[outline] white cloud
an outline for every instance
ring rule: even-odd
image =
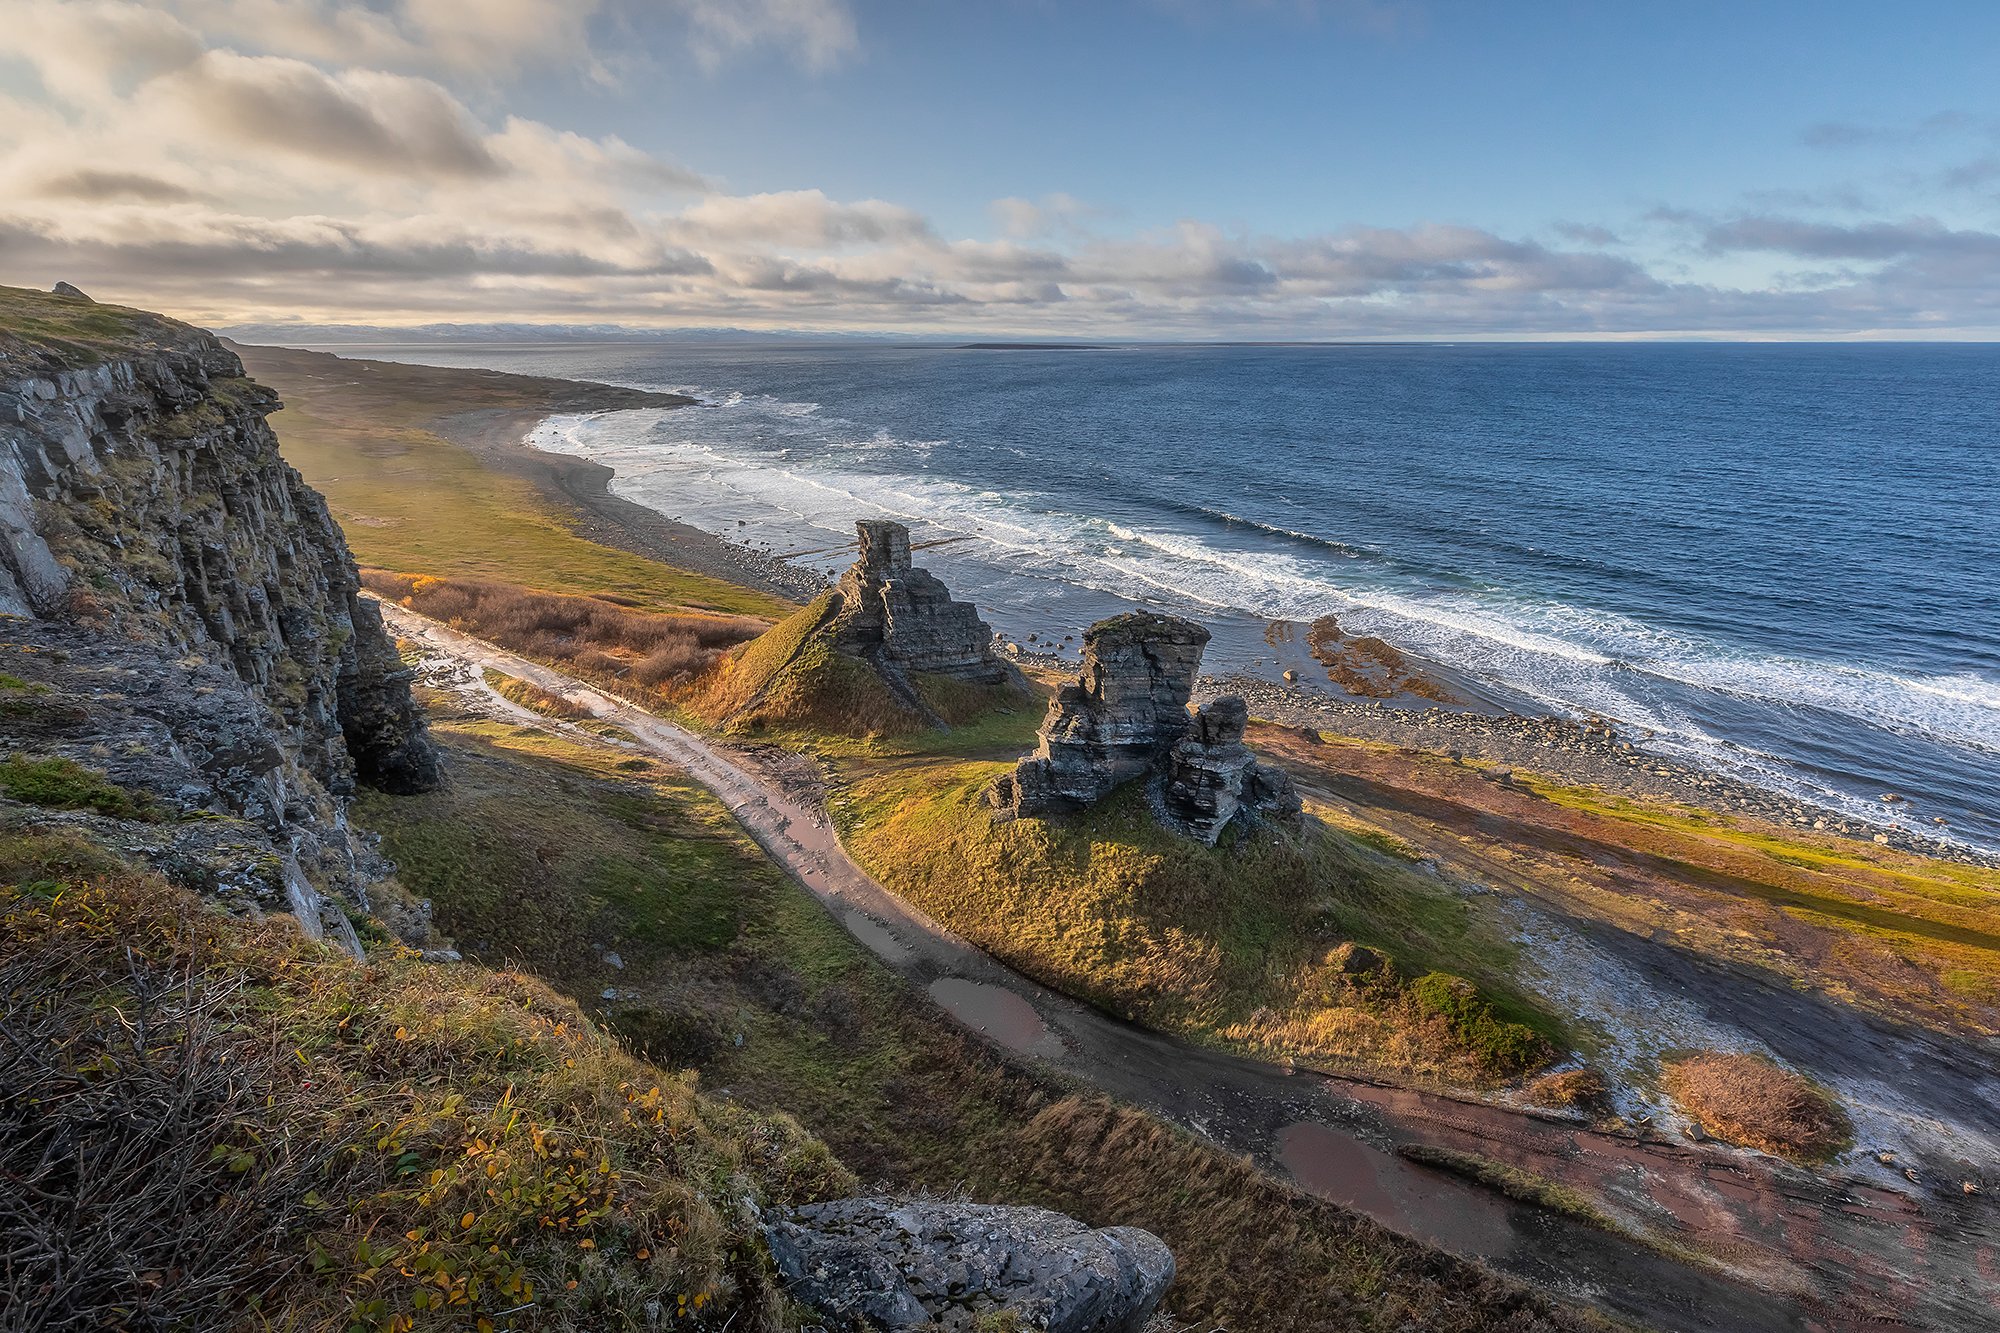
[[[102,296],[224,322],[283,314],[353,322],[514,319],[1044,331],[1104,335],[1315,336],[2000,326],[2000,235],[1958,221],[1814,221],[1775,196],[1723,218],[1663,210],[1637,222],[1641,239],[1670,238],[1709,278],[1697,284],[1592,222],[1550,222],[1543,241],[1464,225],[1346,226],[1282,237],[1191,220],[1135,233],[1068,194],[994,200],[989,235],[946,236],[920,212],[888,199],[841,200],[813,187],[737,194],[614,135],[586,135],[506,112],[497,81],[531,61],[589,62],[590,22],[617,17],[620,0],[578,5],[512,0],[477,7],[443,0],[175,0],[157,7],[100,0],[0,0],[15,58],[33,66],[46,95],[0,102],[0,280],[43,285],[63,276]],[[674,0],[678,20],[711,59],[773,44],[807,65],[841,59],[856,49],[852,16],[832,0]],[[1716,272],[1760,273],[1755,281],[1718,281]]]

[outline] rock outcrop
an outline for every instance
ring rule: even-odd
[[[1290,819],[1301,813],[1302,804],[1285,772],[1259,763],[1242,740],[1248,719],[1248,707],[1240,697],[1224,696],[1211,701],[1195,714],[1186,732],[1168,752],[1161,799],[1170,817],[1193,836],[1213,845],[1228,824],[1247,810],[1257,816]]]
[[[900,1331],[927,1329],[966,1331],[1000,1325],[997,1320],[1011,1314],[1017,1328],[1045,1333],[1138,1333],[1152,1315],[1175,1272],[1173,1255],[1157,1237],[1133,1227],[1092,1230],[1074,1219],[1039,1208],[860,1198],[803,1207],[765,1226],[771,1254],[791,1295],[847,1328]]]
[[[902,524],[883,519],[857,522],[860,556],[834,587],[736,653],[694,708],[720,726],[755,730],[767,725],[802,725],[841,734],[870,735],[949,726],[951,721],[1026,694],[1026,684],[1017,667],[994,652],[992,632],[971,603],[954,600],[944,582],[912,563],[909,533]]]
[[[1097,622],[1085,633],[1082,675],[1058,689],[1039,733],[1036,752],[1019,760],[1014,773],[997,781],[988,796],[995,809],[1011,816],[1048,814],[1088,807],[1131,780],[1145,778],[1156,813],[1166,825],[1212,845],[1234,819],[1295,817],[1302,807],[1284,773],[1259,764],[1242,741],[1248,708],[1235,696],[1219,698],[1191,717],[1188,705],[1209,633],[1189,620],[1152,613],[1132,613]]]
[[[0,739],[10,751],[68,755],[150,793],[169,812],[203,811],[238,821],[276,867],[270,876],[308,925],[345,916],[315,904],[326,892],[362,908],[383,867],[344,821],[356,780],[399,793],[434,787],[441,775],[400,658],[374,606],[361,598],[354,562],[323,501],[282,458],[265,417],[281,405],[214,336],[174,321],[68,296],[0,289],[0,617],[0,671],[34,689],[35,709],[0,709]]]
[[[861,556],[843,575],[837,587],[840,603],[832,624],[838,648],[897,673],[933,673],[982,684],[1002,684],[1016,679],[1016,669],[993,652],[993,633],[972,603],[953,600],[945,583],[912,563],[908,528],[890,520],[861,520],[856,523]]]

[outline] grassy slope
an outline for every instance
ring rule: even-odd
[[[401,863],[405,884],[435,901],[440,922],[488,958],[532,957],[557,986],[595,1006],[607,986],[637,997],[609,1004],[612,1022],[671,1062],[698,1065],[704,1081],[755,1107],[790,1108],[862,1178],[900,1188],[965,1189],[981,1199],[1043,1203],[1101,1224],[1140,1224],[1165,1237],[1182,1262],[1171,1304],[1182,1317],[1282,1333],[1421,1327],[1439,1330],[1573,1327],[1571,1316],[1475,1270],[1277,1184],[1256,1170],[1146,1116],[1073,1095],[996,1060],[881,967],[810,898],[764,861],[713,801],[670,771],[526,730],[461,718],[438,725],[455,778],[450,790],[418,798],[369,797],[358,815]]]
[[[961,753],[1018,754],[1031,746],[1035,714],[1023,709],[970,734],[850,748],[833,760],[847,787],[835,810],[849,848],[878,878],[956,931],[1044,982],[1150,1025],[1311,1060],[1480,1084],[1511,1077],[1547,1058],[1539,1035],[1560,1042],[1560,1026],[1507,986],[1511,950],[1454,893],[1337,830],[1263,831],[1209,850],[1157,827],[1136,784],[1081,815],[995,824],[982,796],[985,785],[1009,765]],[[1401,976],[1344,970],[1340,945],[1352,941],[1389,955]],[[1477,978],[1487,998],[1465,1004],[1441,983],[1412,987],[1403,980],[1435,971]]]
[[[303,940],[286,921],[251,927],[71,839],[0,835],[0,975],[10,996],[33,996],[0,1018],[0,1163],[28,1213],[0,1204],[0,1222],[13,1237],[45,1227],[89,1282],[17,1244],[0,1282],[0,1305],[37,1311],[56,1325],[387,1330],[523,1327],[500,1312],[531,1307],[536,1329],[638,1329],[648,1300],[710,1322],[747,1313],[746,1327],[791,1327],[738,1202],[747,1194],[775,1204],[847,1192],[853,1179],[793,1122],[699,1095],[692,1078],[669,1075],[628,1055],[538,980],[479,968],[426,966],[406,952],[361,963]]]
[[[349,379],[303,376],[273,380],[287,407],[272,419],[286,459],[325,495],[360,563],[401,571],[502,580],[548,591],[617,596],[647,610],[694,609],[780,618],[792,607],[766,594],[674,568],[580,537],[546,506],[531,482],[490,469],[472,453],[427,429],[439,416],[485,408],[531,413],[548,409],[546,400],[527,390],[469,377],[446,395],[419,398],[404,388],[375,389],[366,363],[344,363]]]

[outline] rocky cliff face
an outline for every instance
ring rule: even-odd
[[[262,844],[277,867],[270,876],[312,927],[322,889],[362,905],[381,867],[345,826],[344,805],[357,780],[394,791],[423,790],[439,781],[437,762],[396,650],[372,605],[360,599],[354,562],[322,499],[281,458],[265,417],[281,405],[213,335],[157,316],[90,304],[88,298],[0,289],[0,617],[0,671],[26,683],[37,706],[0,710],[0,738],[12,752],[69,756],[147,793],[170,819],[199,811],[241,822],[246,845]]]
[[[1285,773],[1258,764],[1242,740],[1248,714],[1241,698],[1220,697],[1191,717],[1187,708],[1209,634],[1202,626],[1178,617],[1136,612],[1096,623],[1085,634],[1082,674],[1058,690],[1039,733],[1037,751],[1019,760],[1014,775],[1000,779],[988,793],[992,805],[1009,816],[1048,814],[1090,806],[1130,780],[1146,778],[1155,811],[1164,823],[1212,845],[1232,820],[1297,816],[1301,806]]]

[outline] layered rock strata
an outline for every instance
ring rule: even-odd
[[[1168,752],[1162,791],[1164,809],[1190,834],[1212,845],[1231,821],[1247,811],[1257,817],[1289,819],[1301,814],[1302,804],[1285,772],[1259,763],[1242,740],[1249,716],[1246,703],[1237,696],[1221,696],[1196,712],[1185,733]]]
[[[0,618],[0,671],[31,685],[37,706],[0,709],[0,739],[11,752],[68,755],[152,793],[161,811],[228,816],[259,835],[280,884],[308,927],[344,914],[319,910],[325,892],[362,907],[382,865],[347,827],[344,808],[357,780],[398,793],[428,789],[441,776],[402,662],[373,605],[360,597],[354,562],[322,499],[282,459],[265,417],[281,405],[214,336],[174,321],[68,296],[0,291]]]
[[[1195,622],[1155,613],[1132,613],[1098,622],[1085,633],[1082,675],[1058,689],[1039,733],[1036,752],[1020,759],[1013,774],[996,781],[988,800],[1007,816],[1048,814],[1088,807],[1131,780],[1145,778],[1157,815],[1169,826],[1212,845],[1233,820],[1297,816],[1301,806],[1286,774],[1258,763],[1242,741],[1248,709],[1239,697],[1221,697],[1191,717],[1187,708],[1209,633]]]
[[[843,574],[837,589],[841,601],[832,625],[839,649],[900,673],[933,673],[982,684],[1001,684],[1017,679],[1017,670],[993,652],[993,634],[972,603],[952,599],[948,586],[912,562],[908,528],[890,520],[863,520],[856,522],[861,557]]]
[[[1134,1227],[1094,1230],[1067,1216],[1037,1208],[858,1198],[804,1207],[766,1225],[766,1240],[790,1294],[846,1327],[891,1331],[934,1329],[968,1331],[1003,1326],[1047,1333],[1140,1333],[1176,1272],[1172,1254],[1157,1237]]]

